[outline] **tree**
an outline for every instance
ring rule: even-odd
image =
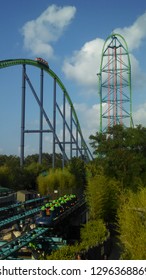
[[[76,192],[77,193],[80,195],[81,193],[82,195],[85,188],[87,182],[86,173],[86,166],[84,161],[80,158],[75,157],[71,159],[67,165],[67,168],[71,175],[72,174],[73,174],[75,178],[75,182]]]
[[[92,247],[96,246],[104,242],[106,239],[108,235],[108,232],[106,228],[105,224],[102,219],[97,219],[99,220],[92,220],[88,222],[81,228],[81,234],[80,232],[81,237],[80,248],[81,251],[87,250]]]
[[[107,222],[111,222],[115,221],[115,218],[118,206],[119,198],[120,194],[121,186],[118,181],[114,180],[116,179],[109,178],[102,174],[99,174],[90,179],[88,182],[85,193],[88,207],[89,207],[89,216],[91,220],[95,220],[102,219]]]
[[[52,160],[53,156],[52,154],[44,153],[42,155],[42,164],[41,164],[44,169],[47,169],[52,168]],[[35,162],[36,163],[40,162],[39,161],[39,154],[31,154],[33,155],[28,155],[25,159],[25,166],[27,166]],[[62,155],[60,154],[55,154],[55,164],[56,168],[61,168],[62,166]]]
[[[10,177],[9,168],[5,165],[1,166],[0,167],[0,186],[5,187],[10,187],[11,178]]]
[[[57,250],[53,251],[52,252],[51,254],[47,256],[47,260],[73,260],[75,259],[75,255],[78,249],[77,246],[70,245],[66,245]]]
[[[39,175],[43,170],[43,166],[37,162],[33,162],[23,168],[23,171],[26,175],[26,179],[25,179],[27,182],[27,189],[29,189],[36,190],[37,188],[37,178]]]
[[[43,195],[45,195],[49,193],[51,195],[53,195],[55,190],[57,190],[59,196],[63,195],[67,193],[73,193],[75,190],[75,179],[74,175],[69,172],[65,167],[62,171],[62,169],[50,169],[46,175],[44,177],[43,174],[39,175],[37,179],[38,189],[39,192]]]
[[[127,187],[129,186],[135,189],[141,184],[145,184],[146,176],[145,177],[146,171],[146,128],[139,125],[135,128],[126,128],[121,125],[117,125],[109,128],[106,132],[102,133],[97,132],[95,136],[93,135],[90,136],[91,143],[90,143],[94,150],[94,154],[98,157],[106,175],[110,177],[116,178],[118,180],[122,183],[123,187]]]
[[[141,188],[141,189],[136,192],[138,193],[134,193],[130,190],[122,195],[121,197],[121,201],[120,206],[117,213],[119,232],[119,238],[122,244],[123,250],[122,257],[123,259],[138,260],[145,260],[146,258],[146,188]]]
[[[98,246],[98,245],[103,243],[107,238],[108,234],[108,232],[104,223],[101,219],[97,221],[90,221],[85,225],[81,228],[81,239],[80,243],[76,243],[75,245],[68,245],[64,246],[59,249],[55,251],[52,251],[50,255],[48,256],[47,257],[48,260],[72,260],[76,259],[77,252],[79,254],[85,254],[90,248]]]
[[[104,170],[102,165],[101,164],[101,160],[100,158],[96,158],[94,159],[88,163],[86,165],[86,178],[88,183],[88,180],[93,177],[100,174],[103,174]]]

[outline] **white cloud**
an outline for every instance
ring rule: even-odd
[[[133,117],[134,125],[138,125],[140,124],[144,126],[146,126],[146,103],[142,104],[140,104],[137,109],[137,111],[136,109],[133,113]]]
[[[100,38],[97,38],[91,41],[86,42],[80,50],[74,52],[73,55],[65,60],[63,66],[63,70],[67,78],[75,81],[82,86],[86,86],[86,95],[89,87],[92,93],[92,89],[97,91],[97,83],[98,81],[96,75],[99,71],[101,62],[101,56],[104,40]],[[142,43],[142,40],[146,38],[146,13],[142,14],[131,26],[123,28],[118,28],[114,30],[114,33],[118,33],[123,36],[127,43],[129,50],[132,51],[140,47]],[[132,74],[132,82],[134,86],[143,86],[146,81],[146,74],[142,72],[140,67],[139,62],[133,54],[130,54]]]
[[[75,7],[70,7],[72,6],[62,8],[52,5],[36,19],[28,22],[24,25],[23,30],[24,42],[27,49],[32,51],[33,54],[38,55],[44,55],[47,57],[53,56],[53,52],[52,43],[58,40],[65,28],[70,23],[74,16],[76,11]],[[68,79],[71,79],[84,87],[84,94],[86,94],[89,89],[97,94],[97,90],[98,80],[96,75],[100,70],[102,47],[103,49],[104,40],[100,38],[96,38],[93,40],[85,43],[80,50],[77,50],[73,52],[72,56],[65,59],[62,69]],[[81,126],[84,138],[88,139],[90,135],[99,130],[99,125],[100,109],[99,104],[93,104],[91,107],[87,104],[84,103],[80,104],[74,104],[75,109]],[[131,52],[140,47],[143,41],[146,37],[146,13],[142,15],[129,27],[115,29],[114,32],[120,34],[124,37]],[[132,52],[130,56],[132,71],[132,88],[138,85],[139,91],[146,83],[146,75],[141,70],[139,62]],[[142,104],[133,114],[134,124],[139,123],[145,125],[146,113],[146,104]],[[67,109],[66,113],[67,117],[69,112]]]
[[[81,127],[83,135],[85,139],[88,139],[90,135],[96,132],[99,128],[100,118],[99,120],[100,112],[100,105],[98,104],[94,104],[90,107],[89,105],[84,103],[79,103],[81,104],[74,104],[74,107],[76,111]]]
[[[132,54],[130,54],[131,68],[132,85],[132,89],[135,90],[133,89],[137,90],[138,89],[140,91],[144,88],[146,87],[146,73],[142,71],[141,66],[140,68],[140,64],[136,57]]]
[[[98,73],[100,65],[101,57],[101,53],[104,42],[104,40],[98,38],[96,39],[91,41],[84,44],[80,51],[76,51],[74,52],[72,57],[70,58],[66,58],[66,59],[63,66],[63,70],[67,78],[68,78],[72,79],[76,81],[80,84],[86,86],[90,86],[97,87],[97,78],[96,74]]]
[[[55,5],[51,5],[36,19],[27,22],[22,28],[22,32],[24,39],[24,46],[27,50],[32,52],[32,54],[37,55],[43,55],[48,58],[52,57],[54,51],[52,45],[50,44],[56,41],[57,41],[64,31],[67,26],[69,25],[75,14],[76,10],[77,9],[73,6],[59,7]]]
[[[118,28],[114,30],[114,33],[118,33],[124,37],[128,45],[128,49],[131,51],[139,47],[140,47],[141,44],[143,39],[146,38],[146,27],[145,29],[146,23],[146,11],[144,14],[137,18],[137,19],[131,26],[123,28]]]

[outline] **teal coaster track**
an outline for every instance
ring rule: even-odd
[[[73,156],[80,157],[85,161],[89,161],[93,159],[92,153],[90,151],[83,137],[80,124],[72,102],[70,97],[65,87],[62,82],[56,74],[52,71],[47,63],[44,63],[45,61],[39,58],[35,60],[27,59],[9,59],[0,61],[0,69],[13,66],[22,65],[22,93],[21,124],[21,138],[20,165],[23,166],[24,162],[25,135],[25,133],[39,133],[39,161],[41,164],[42,158],[42,153],[43,133],[47,132],[52,134],[52,156],[53,154],[52,163],[52,167],[55,168],[55,160],[56,146],[58,146],[62,155],[62,166],[64,167],[65,162],[72,158]],[[26,87],[26,83],[27,83],[32,92],[39,107],[40,111],[40,126],[38,130],[25,130],[25,103]],[[53,97],[53,121],[50,120],[44,108],[43,103],[43,83],[44,85],[43,74],[45,72],[54,80]],[[26,65],[36,67],[40,69],[40,96],[39,98],[26,72]],[[57,134],[56,127],[56,119],[57,113],[61,116],[62,120],[63,133],[61,141]],[[63,108],[62,112],[57,102],[56,97],[56,85],[58,85],[62,92],[63,96]],[[66,117],[66,101],[68,102],[70,109],[70,120],[68,121]],[[48,130],[43,130],[43,119],[44,117],[49,128]],[[69,135],[69,140],[65,138],[67,132]],[[71,147],[68,149],[66,148],[68,144]],[[67,149],[69,152],[66,152]],[[72,153],[75,152],[75,155]]]
[[[75,202],[72,204],[66,201],[63,205],[64,205],[64,212],[62,213],[57,213],[54,209],[54,215],[49,217],[50,216],[46,216],[46,219],[48,219],[48,222],[46,224],[42,222],[37,222],[35,228],[21,233],[21,236],[20,236],[9,241],[0,246],[0,260],[2,260],[6,259],[11,255],[12,255],[20,249],[25,246],[28,246],[30,242],[31,242],[39,238],[38,243],[42,244],[42,239],[47,241],[47,247],[50,246],[50,242],[52,242],[54,238],[55,237],[50,237],[49,234],[51,234],[52,230],[55,226],[59,224],[69,216],[76,211],[78,211],[81,207],[86,206],[85,199],[83,198],[77,199],[79,200],[74,200],[74,198],[71,199]],[[40,206],[31,209],[15,215],[13,215],[10,217],[1,221],[0,222],[0,230],[6,228],[11,225],[16,224],[20,225],[18,224],[23,221],[25,226],[25,222],[28,218],[32,217],[32,221],[33,220],[37,221],[37,214],[42,211]],[[42,198],[42,200],[44,200],[49,197],[47,196]],[[22,204],[18,206],[18,208],[24,205],[22,202]],[[36,199],[33,199],[34,203],[36,202]],[[47,236],[45,237],[45,233],[47,233]],[[9,210],[8,206],[6,210]],[[41,206],[43,202],[44,201],[42,201]],[[30,202],[29,200],[28,203]]]

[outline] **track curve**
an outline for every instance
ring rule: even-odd
[[[72,107],[72,111],[76,122],[78,126],[78,130],[81,138],[82,140],[82,144],[85,150],[89,151],[88,152],[86,155],[88,158],[88,160],[93,159],[93,157],[83,137],[80,125],[75,109],[68,93],[64,85],[57,75],[56,75],[54,71],[50,69],[51,68],[46,65],[38,62],[38,61],[30,59],[18,58],[20,59],[11,59],[1,60],[0,63],[0,69],[9,67],[13,66],[22,65],[29,65],[42,69],[53,78],[57,80],[56,81],[57,83],[64,93],[70,106]],[[90,154],[90,159],[89,157]],[[89,156],[88,154],[89,152]]]

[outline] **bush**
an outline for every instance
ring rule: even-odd
[[[87,185],[85,193],[88,207],[89,207],[89,213],[90,219],[97,220],[100,218],[104,219],[107,222],[111,222],[115,220],[116,212],[118,207],[118,203],[120,194],[120,186],[119,182],[113,179],[107,177],[101,174],[95,176],[89,180],[88,181],[88,185]]]
[[[55,251],[50,254],[52,255],[47,256],[47,259],[50,260],[74,260],[75,258],[75,256],[77,251],[77,247],[72,245],[70,246],[71,245],[67,245],[65,246],[64,246],[58,250]]]
[[[133,191],[129,191],[125,194],[123,196],[121,200],[121,203],[119,208],[117,217],[118,217],[119,234],[119,238],[123,246],[123,252],[122,257],[123,259],[140,260],[145,260],[146,258],[146,203],[146,189],[142,188],[136,193],[131,192]]]
[[[86,255],[87,252],[90,248],[95,247],[100,244],[104,242],[106,240],[108,233],[108,232],[104,223],[102,220],[97,220],[99,221],[91,221],[82,227],[81,232],[81,242],[74,245],[69,246],[71,245],[64,246],[58,250],[52,252],[51,255],[47,256],[47,259],[50,260],[73,260],[77,258],[77,254],[82,255]]]
[[[57,190],[59,196],[63,195],[67,193],[73,193],[75,188],[75,179],[73,175],[66,169],[57,169],[55,170],[51,169],[46,176],[41,175],[37,178],[38,190],[42,195],[45,195],[49,193],[50,195],[54,193],[54,190]]]
[[[103,243],[106,239],[108,235],[108,232],[104,223],[103,220],[99,219],[99,220],[90,221],[82,227],[81,232],[81,240],[80,247],[79,245],[80,250],[85,251],[83,250],[87,251],[88,249],[98,245],[99,244]]]

